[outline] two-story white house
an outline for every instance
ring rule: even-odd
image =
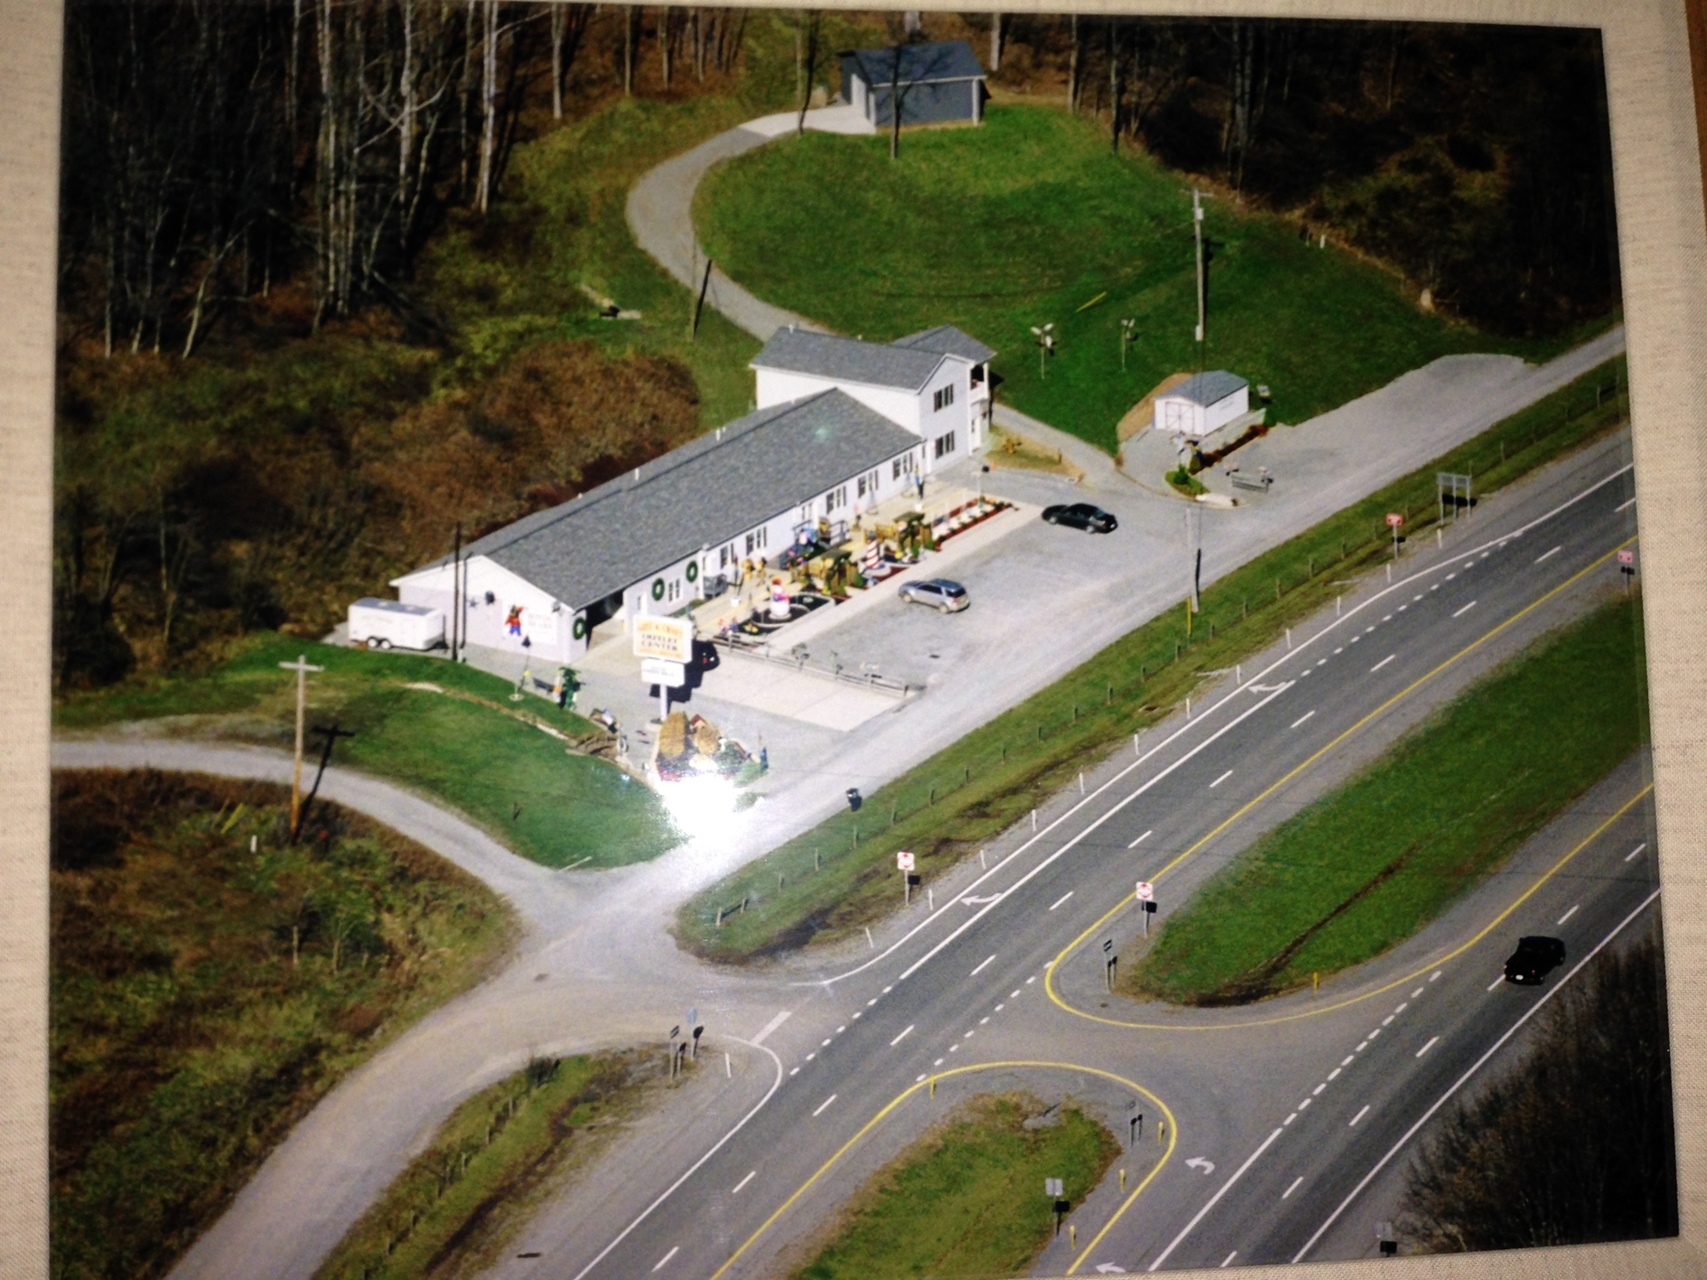
[[[997,352],[953,326],[944,325],[883,344],[791,327],[778,330],[750,364],[756,373],[757,403],[761,409],[834,387],[919,437],[925,444],[924,463],[927,474],[984,447],[991,413],[989,362]]]

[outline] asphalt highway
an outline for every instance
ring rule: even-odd
[[[1351,1230],[1361,1186],[1409,1149],[1422,1125],[1470,1074],[1520,1044],[1523,1023],[1596,946],[1652,908],[1658,894],[1644,758],[1637,757],[1517,854],[1502,872],[1415,940],[1317,993],[1235,1010],[1178,1010],[1134,1003],[1104,990],[1105,960],[1141,948],[1132,883],[1151,880],[1164,914],[1256,834],[1321,793],[1493,664],[1619,588],[1617,555],[1636,535],[1630,471],[1603,453],[1552,485],[1474,517],[1438,551],[1425,544],[1397,563],[1391,587],[1378,581],[1277,652],[1210,687],[1194,713],[1087,780],[1084,798],[933,909],[891,949],[796,987],[765,1026],[711,1031],[776,1054],[774,1092],[712,1151],[682,1152],[678,1168],[693,1171],[620,1228],[578,1231],[539,1258],[509,1260],[494,1275],[713,1277],[762,1274],[790,1256],[887,1157],[969,1093],[1023,1088],[1050,1102],[1073,1096],[1134,1144],[1121,1161],[1125,1187],[1102,1186],[1074,1211],[1069,1234],[1040,1259],[1041,1272],[1211,1266],[1363,1254]],[[1494,981],[1515,937],[1536,931],[1564,938],[1570,958],[1545,986],[1525,990]]]

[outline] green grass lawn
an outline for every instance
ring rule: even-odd
[[[518,704],[509,701],[513,686],[489,674],[435,658],[334,647],[268,634],[249,638],[229,661],[209,673],[162,678],[64,698],[55,710],[56,728],[91,729],[129,720],[159,720],[167,731],[259,743],[290,750],[294,736],[295,676],[277,666],[302,654],[326,671],[309,676],[309,726],[336,724],[356,735],[339,741],[333,760],[410,785],[465,813],[512,850],[547,866],[611,867],[659,856],[681,840],[652,790],[612,765],[569,749],[576,739],[591,739],[595,726],[531,694]],[[317,759],[317,739],[310,741],[309,779]],[[408,688],[411,683],[435,684],[447,692]],[[536,722],[566,736],[550,736]]]
[[[285,842],[289,793],[277,786],[153,772],[56,772],[51,880],[50,1085],[52,1274],[65,1280],[161,1276],[219,1214],[298,1119],[341,1078],[416,1020],[491,971],[516,931],[503,902],[469,876],[395,834],[335,808],[321,810],[328,837],[292,847]]]
[[[615,1130],[612,1124],[640,1104],[644,1090],[668,1077],[663,1054],[615,1053],[559,1059],[541,1058],[462,1103],[441,1125],[426,1148],[349,1231],[315,1272],[316,1280],[409,1280],[426,1275],[448,1279],[478,1274],[491,1264],[571,1165],[587,1160]]]
[[[981,127],[905,134],[898,163],[888,160],[888,137],[788,137],[725,163],[709,174],[696,197],[695,221],[708,252],[755,294],[848,333],[883,341],[947,321],[997,348],[1002,400],[1113,452],[1118,419],[1166,375],[1196,367],[1194,253],[1187,180],[1137,152],[1114,158],[1093,121],[1045,106],[995,105]],[[1212,200],[1205,226],[1214,243],[1206,363],[1273,388],[1270,421],[1296,423],[1367,392],[1440,356],[1463,351],[1506,351],[1535,359],[1572,345],[1583,333],[1541,342],[1494,337],[1419,310],[1397,277],[1353,254],[1302,242],[1295,222]],[[1043,376],[1030,327],[1054,322],[1060,346]],[[1137,337],[1121,370],[1119,319],[1137,319]]]
[[[1413,934],[1632,752],[1644,738],[1646,697],[1640,610],[1635,597],[1617,601],[1482,680],[1352,781],[1264,837],[1195,895],[1168,923],[1131,980],[1131,989],[1181,1004],[1243,1004],[1311,982],[1311,973],[1331,973],[1369,959]]]
[[[795,1280],[884,1280],[922,1275],[943,1280],[985,1280],[1024,1273],[1049,1242],[1055,1226],[1051,1200],[1041,1193],[1046,1178],[1062,1177],[1067,1199],[1076,1205],[1099,1181],[1120,1151],[1107,1130],[1074,1106],[1063,1106],[1055,1123],[1026,1130],[1023,1121],[1044,1111],[1036,1099],[1015,1095],[977,1097],[962,1105],[877,1174],[848,1207],[833,1238],[795,1276]]]
[[[1614,361],[1499,424],[1468,444],[1327,519],[1208,587],[1189,639],[1183,609],[1170,610],[1129,633],[1066,676],[868,796],[859,815],[845,810],[728,876],[686,903],[678,913],[675,933],[684,946],[705,958],[735,962],[848,937],[894,910],[901,896],[893,853],[911,849],[927,882],[1005,831],[1072,782],[1077,771],[1160,719],[1195,689],[1202,671],[1230,668],[1279,639],[1283,630],[1314,613],[1346,588],[1335,583],[1383,564],[1391,548],[1385,513],[1403,511],[1411,538],[1430,537],[1435,519],[1435,471],[1471,472],[1483,497],[1627,420],[1622,362]],[[717,916],[746,902],[745,911]]]

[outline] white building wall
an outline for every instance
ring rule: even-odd
[[[926,468],[931,472],[960,460],[982,444],[981,432],[975,430],[970,379],[971,363],[951,357],[946,359],[918,399],[918,411],[922,425],[921,434],[926,442],[925,457]],[[945,388],[952,388],[952,401],[939,410],[935,408],[937,393]],[[953,448],[938,456],[938,442],[951,433]]]
[[[473,556],[462,563],[465,587],[460,640],[470,644],[525,655],[545,665],[566,662],[586,651],[585,640],[573,637],[575,614],[544,591],[483,556]],[[447,563],[392,580],[401,602],[439,608],[446,612],[448,641],[456,610],[452,587],[454,569]],[[511,611],[517,611],[515,631],[510,628]]]
[[[1248,412],[1249,387],[1241,387],[1235,392],[1205,409],[1205,434],[1212,432],[1234,419]]]
[[[923,430],[918,397],[907,390],[874,387],[859,383],[841,382],[806,374],[758,369],[756,399],[758,408],[766,408],[811,396],[835,388],[906,429],[922,436]]]

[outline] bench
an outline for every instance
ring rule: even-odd
[[[1234,488],[1267,493],[1273,482],[1273,477],[1265,474],[1255,478],[1246,477],[1235,470],[1229,473],[1229,478]]]

